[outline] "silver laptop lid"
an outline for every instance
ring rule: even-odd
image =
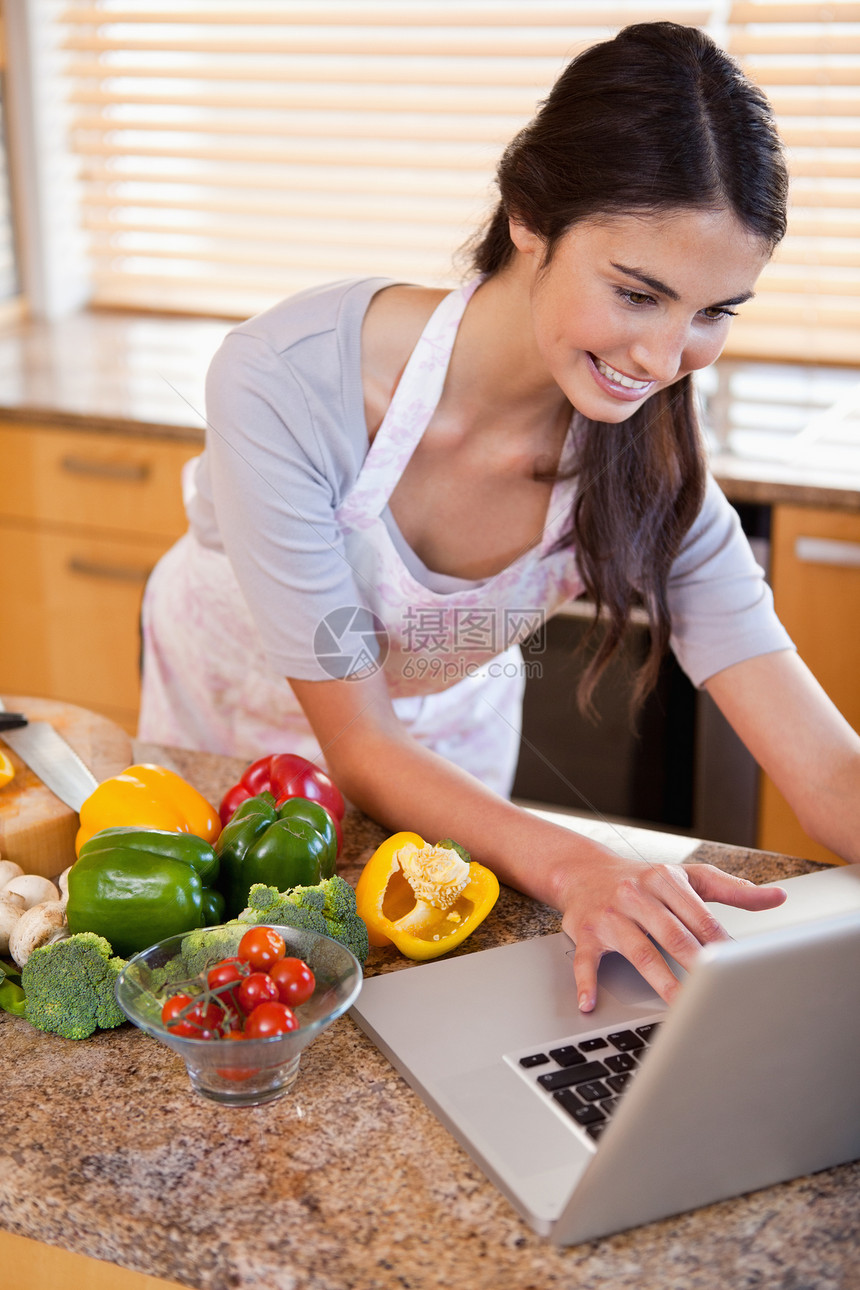
[[[820,925],[833,905],[860,909],[860,865],[787,880],[788,903],[779,913],[785,928],[771,928],[747,951],[730,943],[702,954],[703,973],[688,984],[647,1061],[663,1074],[650,1075],[628,1110],[632,1087],[599,1149],[600,1169],[595,1172],[593,1146],[562,1130],[555,1115],[504,1061],[504,1053],[597,1029],[630,1024],[664,1006],[641,978],[617,956],[609,956],[602,966],[598,1010],[585,1018],[576,1008],[569,940],[561,933],[441,961],[367,980],[352,1015],[536,1230],[547,1233],[568,1206],[555,1239],[578,1240],[688,1207],[684,1199],[695,1193],[676,1182],[686,1176],[688,1125],[676,1140],[676,1156],[659,1175],[658,1189],[644,1144],[626,1145],[640,1140],[636,1106],[656,1081],[657,1110],[638,1114],[669,1114],[683,1084],[696,1106],[707,1097],[707,1086],[672,1055],[675,1045],[706,1053],[716,1032],[727,1046],[741,1028],[746,1035],[769,1023],[777,1004],[781,1009],[780,1045],[793,1053],[798,1045],[791,960],[798,938],[792,927],[812,917],[811,943],[825,946],[822,971],[840,981],[843,950]],[[741,1157],[737,1174],[725,1181],[708,1177],[707,1187],[728,1196],[761,1184],[755,1169]],[[720,1026],[699,1031],[701,1000],[714,979],[732,1002],[715,1011]],[[630,1213],[623,1210],[617,1178],[627,1174],[638,1167],[637,1202]],[[816,1022],[826,1037],[837,1023],[829,1008],[820,1007]],[[809,1167],[792,1146],[788,1176]],[[709,1118],[694,1120],[705,1141],[717,1131]],[[705,1062],[710,1075],[726,1088],[725,1073]],[[734,1111],[746,1117],[744,1096],[736,1092]],[[749,921],[731,927],[734,934],[754,931]],[[855,997],[852,1013],[855,1041],[860,1011]],[[755,1058],[751,1079],[761,1079],[761,1058]],[[798,1068],[810,1077],[805,1046]],[[739,988],[749,1015],[732,1001]],[[631,1150],[642,1156],[642,1164],[631,1166]],[[852,984],[860,980],[857,970],[847,973]]]
[[[552,1234],[560,1245],[593,1238],[855,1159],[860,1151],[860,913],[853,912],[706,948],[665,1020],[660,1033]]]

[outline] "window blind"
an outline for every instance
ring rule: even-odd
[[[18,291],[13,216],[11,201],[6,134],[6,98],[5,94],[6,60],[2,26],[0,24],[0,315],[9,302],[16,298]]]
[[[712,28],[773,98],[791,157],[794,202],[790,235],[733,329],[733,350],[744,355],[858,362],[860,346],[860,4],[743,3],[719,4],[569,3],[565,0],[380,3],[276,0],[248,8],[228,0],[180,0],[133,4],[102,0],[62,11],[65,83],[72,145],[78,156],[96,304],[245,316],[298,289],[338,277],[375,274],[439,285],[457,280],[451,258],[492,208],[492,175],[503,145],[528,120],[569,56],[631,21],[661,17]]]
[[[860,365],[860,3],[735,3],[730,10],[727,46],[773,102],[781,134],[787,146],[791,177],[791,202],[788,234],[760,281],[756,296],[733,326],[732,353]]]

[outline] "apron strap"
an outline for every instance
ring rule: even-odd
[[[353,530],[369,527],[383,511],[393,490],[423,434],[439,402],[458,328],[467,303],[483,279],[478,277],[444,297],[431,316],[407,363],[384,418],[370,447],[357,479],[336,513],[338,522]]]
[[[578,487],[578,481],[575,475],[567,474],[557,480],[552,490],[548,506],[541,546],[541,552],[545,555],[549,553],[571,521],[573,503]],[[575,414],[573,414],[567,430],[558,468],[562,471],[569,472],[572,465],[575,446]]]

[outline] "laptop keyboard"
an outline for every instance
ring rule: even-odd
[[[551,1098],[556,1106],[569,1118],[569,1122],[595,1140],[604,1132],[626,1089],[638,1069],[660,1024],[659,1017],[626,1029],[616,1028],[566,1042],[560,1041],[542,1049],[506,1055],[506,1060],[517,1069],[542,1096]]]

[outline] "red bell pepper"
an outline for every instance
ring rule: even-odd
[[[341,821],[345,811],[344,799],[328,773],[312,761],[293,753],[279,753],[260,758],[249,766],[238,781],[223,797],[219,810],[222,825],[226,826],[235,811],[243,802],[264,792],[272,793],[277,807],[290,798],[299,797],[318,803],[325,808],[332,817],[338,837],[338,852],[342,846],[342,830]]]

